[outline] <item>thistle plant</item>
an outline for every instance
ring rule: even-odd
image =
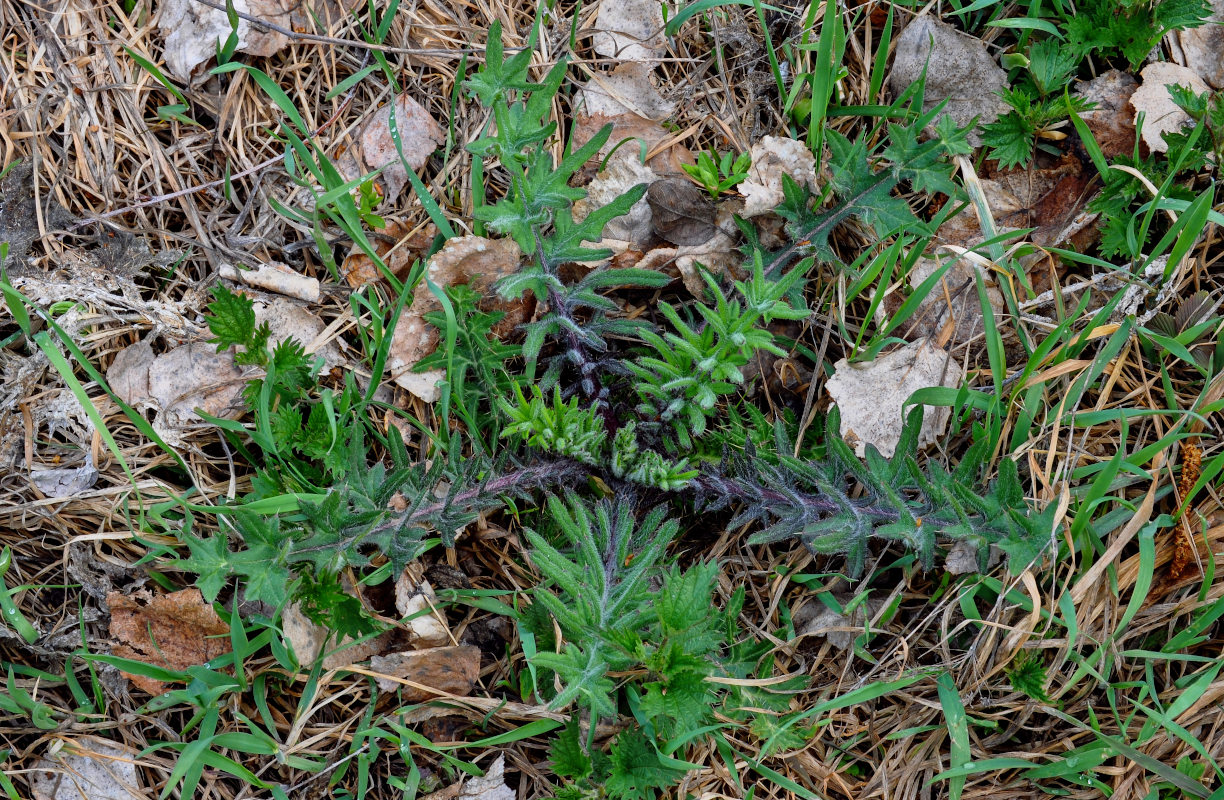
[[[740,277],[724,281],[706,272],[704,299],[653,303],[658,315],[628,319],[607,291],[657,292],[672,281],[661,272],[600,266],[585,272],[569,265],[607,262],[612,253],[597,246],[605,225],[644,197],[640,185],[577,221],[572,206],[586,194],[572,179],[608,143],[610,126],[555,160],[557,127],[546,119],[566,76],[564,58],[538,83],[531,79],[529,50],[507,58],[494,24],[483,67],[463,83],[468,95],[493,110],[493,124],[467,148],[475,158],[505,172],[505,195],[478,206],[474,216],[521,248],[527,265],[494,285],[502,299],[533,295],[540,312],[509,342],[497,339],[497,312],[482,311],[473,289],[450,289],[448,311],[426,318],[456,335],[426,366],[447,368],[461,431],[434,438],[428,461],[412,459],[394,429],[371,436],[383,457],[371,467],[363,409],[370,400],[351,386],[337,397],[322,388],[295,342],[270,352],[244,301],[226,294],[211,310],[220,345],[234,347],[270,371],[248,394],[256,411],[253,439],[267,450],[301,421],[320,432],[312,449],[294,451],[256,480],[256,486],[288,487],[294,474],[314,477],[291,518],[235,517],[236,541],[182,534],[190,554],[182,560],[211,601],[236,576],[250,597],[277,606],[294,599],[347,634],[363,632],[362,610],[340,598],[338,574],[351,570],[386,579],[434,545],[452,546],[467,524],[519,497],[543,509],[526,520],[524,556],[542,577],[517,619],[522,640],[534,642],[528,691],[575,716],[554,748],[553,758],[571,796],[592,796],[600,785],[625,797],[649,797],[681,775],[671,738],[713,723],[713,710],[792,747],[802,743],[784,723],[785,698],[770,721],[752,718],[772,701],[708,681],[769,672],[767,653],[740,639],[736,607],[714,607],[717,567],[700,563],[681,571],[668,557],[669,544],[681,536],[679,510],[716,515],[733,529],[750,525],[754,544],[795,538],[817,555],[842,558],[848,575],[861,575],[876,543],[899,543],[930,568],[943,541],[968,541],[984,561],[995,546],[1021,567],[1039,555],[1051,537],[1052,519],[1028,512],[1015,463],[1003,458],[994,481],[986,484],[986,437],[951,471],[918,460],[921,407],[911,414],[895,456],[886,459],[871,447],[861,460],[837,436],[836,410],[827,419],[823,458],[802,458],[780,422],[771,423],[746,393],[745,367],[759,354],[788,355],[770,325],[807,318],[807,284],[819,267],[837,262],[829,238],[835,227],[854,219],[885,237],[918,220],[894,192],[899,186],[955,194],[947,154],[965,152],[964,132],[942,121],[931,139],[917,137],[935,112],[890,127],[889,146],[875,153],[828,132],[834,160],[829,204],[789,180],[779,211],[792,242],[774,253],[763,247],[751,223],[738,221],[747,241]],[[635,718],[604,754],[594,748],[591,722],[620,715],[627,707]],[[269,389],[285,402],[267,404]],[[760,435],[774,424],[773,442]]]

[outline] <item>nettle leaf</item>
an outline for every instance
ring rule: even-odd
[[[220,352],[232,346],[247,347],[253,343],[256,330],[256,320],[252,300],[248,297],[233,292],[222,283],[213,287],[214,301],[207,306],[208,316],[207,324],[214,337],[208,341],[217,344],[217,351]]]
[[[188,535],[183,538],[191,554],[185,559],[177,559],[171,562],[175,566],[195,574],[196,578],[195,584],[200,590],[206,602],[211,603],[215,601],[220,592],[224,587],[233,571],[230,561],[230,553],[227,540],[224,534],[217,534],[204,539]]]
[[[666,788],[683,776],[683,772],[662,763],[655,749],[639,729],[631,729],[621,733],[612,747],[610,755],[611,767],[605,786],[608,795],[623,800],[654,800],[657,791]]]
[[[559,777],[579,780],[586,777],[592,773],[592,761],[583,748],[581,740],[581,733],[577,717],[572,717],[554,741],[549,750],[553,771]]]
[[[290,538],[282,529],[279,517],[264,518],[244,513],[236,516],[234,522],[236,531],[240,534],[246,547],[230,554],[229,561],[232,572],[241,578],[245,586],[246,599],[264,602],[275,608],[281,607],[288,599],[293,586],[292,574],[287,564],[287,559],[291,544]]]
[[[705,681],[705,675],[699,672],[687,671],[668,677],[666,681],[649,682],[641,699],[641,711],[655,726],[662,738],[669,738],[682,732],[696,729],[708,723],[712,715],[715,697],[711,684]]]
[[[994,122],[982,127],[981,136],[983,143],[991,148],[990,157],[998,161],[1000,168],[1007,169],[1026,164],[1032,158],[1035,141],[1035,130],[1029,121],[1013,109]]]

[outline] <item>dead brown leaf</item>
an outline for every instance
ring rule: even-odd
[[[1117,69],[1113,69],[1079,85],[1074,94],[1094,104],[1095,108],[1080,113],[1081,118],[1091,131],[1103,154],[1108,159],[1131,154],[1134,150],[1135,135],[1134,114],[1129,102],[1138,85],[1134,77]]]
[[[420,702],[436,698],[439,692],[463,696],[469,694],[479,677],[480,667],[480,649],[474,646],[451,646],[393,653],[383,656],[374,656],[371,660],[371,670],[389,677],[375,678],[379,686],[386,693],[401,689],[405,702]],[[398,681],[393,678],[430,688],[423,688]]]
[[[806,144],[790,138],[765,136],[752,147],[748,177],[736,188],[746,198],[742,216],[749,218],[770,212],[784,201],[783,175],[789,176],[799,184],[817,190],[816,160]]]
[[[507,332],[528,319],[533,305],[526,299],[509,303],[498,303],[492,296],[492,285],[499,279],[516,271],[519,265],[520,251],[512,239],[491,240],[475,236],[461,236],[450,239],[430,261],[427,272],[431,282],[440,287],[468,284],[485,296],[487,305],[508,313],[494,332]],[[442,307],[424,280],[416,289],[411,306],[403,313],[394,332],[387,365],[400,386],[426,402],[434,402],[439,396],[435,383],[442,377],[437,370],[425,373],[412,372],[412,366],[435,350],[439,339],[438,331],[425,321],[424,314]]]
[[[1206,23],[1198,27],[1167,34],[1165,42],[1176,41],[1175,55],[1179,63],[1194,70],[1205,82],[1217,90],[1224,89],[1224,0],[1212,0],[1211,5],[1212,12]]]
[[[153,423],[154,429],[171,445],[182,445],[185,430],[205,422],[195,411],[198,407],[213,417],[236,419],[246,411],[241,394],[248,378],[229,352],[217,353],[215,346],[200,342],[183,345],[157,357],[147,341],[131,345],[120,352],[107,371],[107,381],[123,401],[139,409],[154,409],[157,413]]]
[[[1007,73],[994,61],[982,40],[960,32],[953,26],[940,21],[935,15],[923,15],[909,23],[897,38],[893,65],[889,77],[889,84],[895,97],[925,76],[924,112],[947,100],[940,117],[950,116],[960,128],[976,120],[977,127],[992,122],[1008,107],[998,95],[1007,85]],[[981,143],[975,128],[969,135],[969,141],[976,146]]]
[[[388,219],[384,229],[371,238],[375,250],[395,277],[402,279],[406,276],[414,263],[425,255],[437,234],[436,226],[431,223],[420,226],[411,225],[404,220]],[[354,247],[344,261],[340,272],[351,287],[356,288],[382,280],[382,276],[372,259],[358,248]]]
[[[398,199],[408,181],[403,160],[412,169],[417,170],[424,166],[430,156],[445,139],[445,133],[424,107],[406,93],[398,96],[393,104],[384,105],[371,116],[360,135],[361,157],[366,171],[382,168],[380,177],[387,187],[385,199]],[[394,109],[396,130],[403,155],[402,160],[389,124]]]
[[[593,43],[596,53],[621,61],[656,61],[664,54],[666,43],[663,34],[664,23],[661,4],[655,0],[601,0],[595,24]]]
[[[157,21],[159,34],[164,38],[164,55],[166,70],[172,77],[191,83],[200,83],[208,74],[201,68],[215,57],[218,40],[225,43],[232,31],[224,7],[217,9],[192,0],[166,0],[158,5]],[[285,29],[300,31],[314,30],[316,19],[325,29],[328,25],[341,19],[359,0],[237,0],[235,10]],[[287,46],[290,40],[286,34],[239,19],[237,30],[239,52],[258,57],[271,56]]]
[[[840,432],[861,458],[868,443],[875,445],[883,456],[892,457],[899,441],[903,422],[902,406],[912,393],[920,389],[937,386],[958,387],[963,376],[963,367],[929,339],[922,339],[868,362],[851,364],[845,358],[834,364],[834,373],[827,382],[826,389],[840,410]],[[947,424],[951,411],[945,407],[927,407],[918,439],[920,449],[936,442]]]
[[[395,606],[411,638],[412,646],[420,648],[437,647],[445,645],[451,641],[451,635],[445,621],[445,616],[438,611],[439,602],[432,586],[420,573],[420,569],[410,565],[398,578],[395,585]]]
[[[316,623],[308,617],[297,603],[290,603],[282,613],[281,621],[282,630],[300,664],[312,665],[326,646],[328,649],[321,664],[324,670],[340,669],[351,664],[362,662],[377,654],[389,648],[394,632],[388,631],[363,641],[345,638],[338,641],[329,629]],[[355,594],[346,581],[345,590],[351,594]]]
[[[191,666],[205,663],[231,650],[228,626],[218,617],[211,604],[205,602],[198,588],[189,588],[174,593],[154,595],[144,589],[130,596],[113,591],[106,596],[111,618],[109,633],[119,642],[111,648],[114,655],[174,670],[183,670]],[[154,696],[166,691],[166,683],[148,678],[124,673],[134,685]]]
[[[607,141],[600,151],[599,156],[604,157],[619,143],[627,139],[638,140],[623,144],[617,155],[624,151],[634,158],[640,158],[643,143],[647,153],[652,153],[674,135],[658,122],[627,111],[619,114],[593,114],[580,112],[576,115],[572,133],[573,147],[578,148],[587,142],[606,125],[611,124],[613,128]],[[660,175],[684,176],[683,164],[695,164],[695,158],[689,149],[682,144],[676,143],[659,150],[647,159],[647,166]]]
[[[702,244],[709,241],[715,232],[715,207],[710,198],[691,182],[668,177],[651,184],[646,196],[652,211],[654,232],[665,240],[677,245],[685,246]]]

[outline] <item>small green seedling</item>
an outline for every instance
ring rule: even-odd
[[[715,151],[699,153],[696,165],[682,165],[684,170],[715,199],[736,186],[748,177],[747,171],[751,162],[750,153],[745,152],[733,160],[733,155],[730,151],[719,158]]]

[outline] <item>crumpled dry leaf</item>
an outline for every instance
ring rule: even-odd
[[[642,165],[634,153],[629,153],[625,158],[615,157],[609,161],[607,168],[593,179],[587,187],[587,197],[578,200],[573,207],[574,221],[582,221],[593,211],[603,208],[631,189],[641,184],[652,185],[660,177],[648,166]],[[650,241],[654,233],[652,223],[652,207],[644,195],[626,215],[613,219],[604,228],[603,239],[597,246],[620,250],[629,245],[643,245]]]
[[[111,591],[107,596],[107,605],[111,615],[110,634],[119,641],[112,649],[113,655],[175,670],[182,670],[194,665],[203,664],[231,650],[228,626],[217,615],[210,603],[205,602],[199,589],[193,587],[169,594],[152,595],[148,590],[141,590],[130,596]],[[162,694],[167,688],[163,682],[125,673],[134,685],[153,695]]]
[[[773,211],[784,199],[782,176],[787,175],[801,185],[805,185],[814,190],[818,188],[815,169],[816,161],[810,149],[804,143],[789,138],[765,136],[752,147],[748,177],[736,188],[746,198],[742,216],[748,218]]]
[[[106,374],[108,384],[123,401],[139,409],[156,410],[152,426],[171,446],[183,445],[186,430],[205,422],[194,410],[200,408],[210,415],[225,419],[236,419],[246,411],[241,395],[249,376],[236,364],[231,352],[217,353],[215,346],[200,342],[183,345],[156,357],[147,339],[119,351]]]
[[[1115,68],[1078,85],[1074,94],[1094,104],[1095,108],[1080,113],[1081,118],[1092,133],[1106,159],[1131,154],[1134,149],[1135,133],[1134,114],[1129,102],[1139,83],[1132,76]]]
[[[583,112],[588,115],[618,116],[626,113],[653,120],[663,120],[674,112],[676,104],[662,96],[651,80],[653,69],[652,64],[641,62],[625,62],[610,73],[593,75],[588,83],[581,90]]]
[[[463,646],[438,647],[372,656],[371,671],[390,677],[377,677],[376,682],[383,692],[401,691],[404,702],[420,702],[438,697],[439,693],[391,679],[396,678],[450,694],[464,696],[469,694],[480,676],[480,651],[477,646]]]
[[[1146,66],[1140,73],[1141,85],[1130,97],[1130,105],[1135,111],[1135,126],[1139,125],[1138,118],[1140,113],[1145,114],[1140,134],[1144,142],[1152,152],[1167,152],[1168,146],[1161,134],[1168,132],[1177,132],[1194,121],[1175,104],[1168,90],[1168,86],[1177,85],[1187,86],[1196,93],[1203,93],[1211,90],[1193,70],[1167,62],[1156,62]]]
[[[329,629],[310,620],[297,603],[289,603],[281,614],[281,629],[301,665],[312,666],[326,644],[328,649],[322,663],[324,671],[338,669],[367,660],[373,655],[384,652],[390,645],[393,638],[393,631],[388,631],[356,644],[354,639],[344,638],[337,642]],[[345,590],[353,595],[352,587],[345,582]]]
[[[387,187],[385,199],[392,200],[399,197],[407,183],[407,175],[390,128],[391,111],[394,107],[396,127],[405,160],[410,168],[417,170],[424,166],[430,156],[445,139],[445,133],[424,107],[405,92],[397,97],[394,103],[385,105],[372,115],[360,135],[360,152],[365,172],[383,168],[380,177]]]
[[[868,443],[875,445],[882,455],[890,457],[894,454],[903,426],[902,406],[912,393],[920,389],[935,386],[958,387],[964,375],[962,366],[927,337],[868,362],[853,365],[843,358],[834,365],[834,375],[827,380],[826,389],[840,410],[840,433],[861,457]],[[946,426],[950,415],[950,408],[927,406],[917,443],[920,449],[936,442]]]
[[[457,800],[515,800],[517,792],[505,783],[504,773],[505,759],[504,754],[499,754],[494,762],[490,766],[483,777],[470,777],[465,780],[455,796]],[[439,792],[449,792],[452,786]]]
[[[987,297],[996,318],[1006,310],[1002,295],[993,284],[993,278],[980,266],[965,258],[956,258],[954,263],[929,293],[922,299],[910,323],[904,327],[904,338],[930,337],[938,344],[960,345],[972,341],[983,333],[983,313],[975,282],[975,272],[980,272],[985,280]],[[909,285],[915,289],[943,265],[943,260],[924,256],[918,259],[909,275]]]
[[[57,498],[72,497],[90,489],[95,485],[100,475],[93,462],[91,453],[86,452],[85,462],[81,467],[35,470],[31,470],[29,477],[32,483],[47,497]]]
[[[634,138],[638,142],[627,142],[620,147],[613,156],[613,162],[621,157],[623,152],[627,158],[640,158],[643,143],[647,154],[654,151],[667,141],[676,137],[658,122],[627,111],[619,114],[590,114],[582,110],[576,115],[571,135],[573,148],[580,148],[608,123],[613,126],[611,134],[597,155],[601,159],[607,156],[621,141]],[[647,165],[659,175],[686,176],[682,164],[695,165],[695,158],[688,148],[678,143],[673,143],[648,156]]]
[[[957,540],[949,550],[945,558],[945,570],[954,576],[979,572],[978,551],[977,546],[966,540]],[[996,545],[990,545],[987,566],[991,567],[1001,561],[1003,553]]]
[[[307,302],[318,302],[320,295],[320,282],[316,279],[302,275],[283,263],[274,261],[251,268],[239,268],[229,264],[222,264],[219,269],[220,276],[228,280],[237,281],[252,287],[278,293]]]
[[[484,296],[489,298],[493,282],[518,270],[520,255],[518,247],[511,239],[492,240],[476,236],[462,236],[449,239],[438,253],[433,256],[427,268],[428,278],[439,287],[470,284]],[[441,308],[440,303],[423,280],[416,288],[411,306],[404,310],[393,334],[387,365],[397,384],[426,402],[435,402],[440,395],[436,383],[444,377],[440,370],[419,373],[411,371],[414,365],[435,350],[439,339],[438,331],[425,321],[424,314]],[[508,313],[496,330],[509,331],[529,318],[528,299],[512,303],[493,306]]]
[[[370,237],[376,251],[393,275],[402,279],[407,275],[414,262],[423,257],[430,247],[437,234],[437,228],[432,222],[420,226],[409,225],[403,220],[387,219],[385,228]],[[357,288],[382,280],[382,275],[369,257],[359,247],[353,246],[341,267],[341,273],[350,287]]]
[[[664,23],[662,13],[662,4],[655,0],[601,0],[594,28],[593,45],[597,54],[623,61],[656,61],[664,54],[666,43],[663,34]]]
[[[723,202],[718,206],[711,237],[695,245],[654,248],[635,263],[637,268],[668,272],[672,265],[683,280],[685,286],[694,297],[704,299],[708,288],[699,271],[699,266],[707,270],[720,280],[729,277],[738,278],[737,271],[743,260],[741,253],[735,247],[736,242],[731,232],[735,232],[734,217],[742,208],[741,201],[732,199]]]
[[[1059,246],[1083,228],[1087,221],[1079,218],[1090,196],[1091,176],[1086,173],[1080,161],[1074,155],[1068,155],[1051,166],[1016,169],[998,172],[978,180],[998,232],[1036,228],[1027,238],[1042,247]],[[985,240],[975,206],[971,205],[941,225],[936,238],[942,243],[971,248]]]
[[[73,392],[66,388],[46,392],[31,408],[35,419],[36,426],[46,425],[46,437],[49,439],[61,433],[84,448],[88,448],[95,429],[93,422]]]
[[[323,358],[325,370],[346,363],[338,345],[335,341],[318,342],[319,338],[326,329],[325,323],[314,314],[294,301],[272,295],[256,295],[252,293],[253,307],[257,325],[267,323],[271,332],[268,345],[270,349],[290,337],[300,342],[308,354],[316,354]]]
[[[136,764],[136,753],[110,740],[92,736],[83,736],[70,741],[63,739],[64,747],[39,759],[29,777],[33,800],[141,800],[146,797]]]
[[[706,194],[691,182],[679,179],[667,178],[652,183],[647,192],[646,197],[652,212],[652,223],[654,232],[667,241],[680,246],[698,245],[709,241],[714,234],[716,210],[714,204]]]
[[[199,68],[215,56],[217,41],[226,42],[232,30],[225,11],[211,8],[189,0],[166,0],[159,5],[158,31],[164,38],[165,71],[173,77],[186,82],[203,80],[204,74]],[[240,19],[238,26],[238,50],[253,56],[270,56],[288,44],[289,40],[284,34],[257,26]],[[288,4],[283,0],[235,0],[235,10],[284,27],[289,23]]]
[[[158,4],[158,32],[164,39],[165,71],[177,79],[194,84],[204,80],[208,74],[200,68],[215,56],[218,40],[223,43],[228,39],[231,29],[224,7],[216,9],[191,0],[165,0]],[[314,0],[310,3],[299,0],[233,0],[236,11],[284,28],[299,31],[313,30],[316,18],[324,27],[339,20],[360,0]],[[264,57],[271,56],[286,46],[290,40],[287,35],[240,19],[238,26],[238,51],[254,56]]]
[[[1165,38],[1165,42],[1176,43],[1174,54],[1178,63],[1195,71],[1205,83],[1218,90],[1224,88],[1224,0],[1211,0],[1212,14],[1202,26],[1170,33]]]
[[[893,65],[889,77],[889,84],[895,97],[900,94],[926,73],[924,111],[928,111],[946,99],[948,103],[938,117],[950,116],[960,128],[967,125],[977,116],[979,126],[993,122],[1008,108],[997,93],[1007,87],[1007,72],[997,65],[981,40],[966,34],[928,14],[921,16],[906,26],[897,39]],[[975,146],[981,145],[976,129],[969,132],[969,142]]]
[[[855,606],[849,615],[840,614],[820,601],[803,600],[792,612],[792,620],[797,636],[823,636],[835,648],[842,651],[851,649],[857,637],[865,633],[865,623],[883,608],[885,602],[883,598],[871,597]],[[834,597],[843,608],[854,598],[850,593],[834,592]]]
[[[419,575],[414,575],[413,567],[408,567],[398,578],[395,585],[395,604],[398,612],[405,622],[413,647],[437,647],[447,645],[452,639],[444,618],[438,611],[438,601],[431,583]]]

